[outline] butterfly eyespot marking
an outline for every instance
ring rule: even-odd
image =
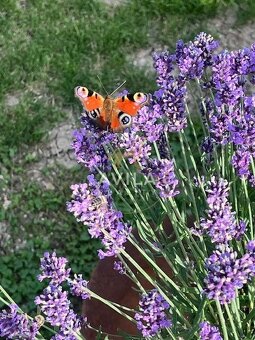
[[[79,98],[79,97],[81,98],[85,98],[91,95],[90,92],[92,92],[85,87],[79,86],[78,86],[76,87],[75,88],[75,96]]]
[[[146,102],[148,99],[147,95],[143,93],[139,92],[138,92],[134,94],[133,97],[135,102],[140,103]]]
[[[87,114],[89,117],[90,118],[93,120],[97,120],[100,115],[100,111],[97,109],[87,112]]]
[[[132,117],[129,115],[125,113],[121,112],[118,115],[120,123],[123,127],[127,127],[131,125],[132,121]]]

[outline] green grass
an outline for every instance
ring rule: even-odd
[[[142,49],[151,49],[163,46],[173,49],[177,39],[189,40],[202,30],[206,30],[206,23],[209,17],[214,16],[220,8],[233,5],[235,1],[193,0],[147,0],[141,1],[131,0],[117,7],[111,7],[99,1],[31,0],[24,1],[12,0],[1,0],[0,9],[0,55],[1,59],[0,74],[0,168],[1,175],[0,190],[12,202],[7,209],[0,207],[0,222],[7,225],[10,239],[1,244],[0,274],[3,284],[16,301],[28,311],[33,309],[33,298],[43,286],[35,280],[40,258],[44,251],[54,249],[61,255],[67,256],[74,271],[83,273],[87,278],[96,260],[97,243],[90,240],[85,228],[75,222],[74,218],[66,212],[65,203],[70,197],[69,186],[73,183],[82,181],[87,173],[80,167],[70,170],[63,168],[45,168],[43,176],[54,183],[54,190],[45,190],[40,183],[32,181],[27,175],[27,165],[37,161],[30,154],[24,155],[24,151],[40,142],[52,128],[67,117],[66,111],[74,110],[78,117],[81,107],[73,97],[73,88],[78,85],[84,85],[105,94],[97,78],[97,74],[109,93],[113,91],[123,80],[127,81],[125,86],[128,90],[148,92],[155,89],[154,75],[142,68],[134,67],[129,57],[134,56]],[[243,23],[250,19],[255,12],[253,1],[242,2],[239,18]],[[7,96],[15,96],[20,101],[17,106],[7,106]]]

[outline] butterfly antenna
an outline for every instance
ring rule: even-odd
[[[122,84],[117,87],[110,95],[111,96],[123,86],[126,82],[126,79]]]
[[[107,95],[108,97],[108,93],[101,80],[98,74],[97,77],[102,87]]]

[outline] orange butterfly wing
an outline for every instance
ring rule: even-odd
[[[86,88],[87,87],[77,86],[74,91],[75,92],[75,96],[80,100],[88,116],[100,126],[104,129],[106,124],[105,119],[105,113],[103,108],[104,106],[104,101],[105,101],[104,97],[97,93]]]
[[[99,94],[86,88],[87,87],[77,86],[74,91],[75,91],[75,95],[81,102],[85,110],[89,112],[90,111],[103,108],[104,98]]]
[[[140,108],[147,104],[149,102],[150,98],[151,97],[147,94],[143,94],[145,93],[137,92],[139,93],[132,94],[128,94],[124,96],[115,99],[115,102],[119,110],[132,116],[135,116]]]
[[[111,123],[111,129],[115,132],[121,131],[132,124],[132,116],[136,116],[140,108],[149,103],[150,99],[150,95],[138,92],[134,94],[128,94],[124,96],[114,99],[115,106],[115,110],[112,114]]]

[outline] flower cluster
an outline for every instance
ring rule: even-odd
[[[236,213],[232,212],[230,203],[228,202],[228,198],[229,186],[227,181],[221,178],[217,180],[214,175],[208,183],[208,188],[206,189],[207,197],[207,201],[209,208],[207,211],[207,219],[202,218],[200,224],[203,232],[205,232],[210,236],[213,243],[226,243],[234,238],[238,240],[241,238],[245,231],[246,225],[244,221],[240,221],[238,224],[235,220],[235,214]]]
[[[125,223],[122,222],[122,213],[114,209],[111,197],[111,193],[109,187],[109,183],[105,181],[101,183],[98,182],[93,175],[88,175],[88,183],[72,185],[71,188],[73,191],[72,196],[73,200],[67,203],[67,207],[68,211],[72,212],[77,219],[87,225],[91,237],[100,239],[105,248],[105,251],[99,250],[98,254],[101,259],[108,256],[116,256],[124,246],[131,231],[131,227]]]
[[[0,314],[0,337],[3,337],[5,339],[27,339],[32,340],[36,339],[37,334],[40,326],[37,321],[30,321],[26,315],[18,312],[18,306],[15,304],[10,304],[10,311],[3,310]]]
[[[208,298],[218,300],[222,304],[231,302],[236,297],[237,289],[241,289],[246,282],[250,279],[255,276],[255,241],[250,241],[245,248],[249,251],[240,258],[237,258],[237,253],[227,246],[220,246],[206,261],[206,266],[208,270],[208,275],[205,280],[206,287],[204,291]]]
[[[221,304],[228,303],[236,297],[236,288],[241,288],[242,284],[242,280],[240,278],[244,275],[240,270],[236,252],[234,252],[227,248],[228,249],[220,251],[218,250],[214,251],[212,255],[206,260],[206,266],[208,270],[208,275],[205,279],[205,283],[206,287],[204,292],[209,299],[219,300]]]
[[[93,124],[87,117],[83,117],[82,120],[83,128],[74,131],[73,135],[74,139],[72,146],[78,163],[84,164],[90,171],[94,171],[98,168],[104,171],[108,171],[112,168],[106,152],[105,147],[109,142],[113,142],[117,137],[113,134],[109,132],[103,131],[98,127]]]
[[[231,140],[235,146],[236,150],[232,158],[232,163],[238,174],[242,178],[246,178],[251,179],[254,174],[252,175],[250,168],[251,163],[254,161],[255,153],[254,139],[255,137],[255,97],[245,97],[243,109],[244,111],[243,115],[240,115],[239,119],[234,122],[230,125],[231,135]],[[254,182],[250,181],[251,185]]]
[[[121,274],[125,274],[126,272],[126,270],[122,262],[120,261],[114,261],[114,270],[115,270]]]
[[[171,320],[167,316],[165,311],[169,309],[169,305],[159,293],[155,288],[149,292],[145,294],[143,294],[141,299],[139,302],[139,311],[135,315],[135,319],[137,322],[137,327],[142,333],[143,337],[151,337],[155,335],[159,332],[164,328],[173,326]]]
[[[212,36],[202,32],[196,37],[195,37],[194,41],[189,43],[190,44],[185,44],[182,40],[178,41],[176,49],[176,61],[181,73],[184,77],[189,79],[200,78],[202,76],[204,69],[212,64],[212,52],[219,46],[218,42],[214,40]]]
[[[148,142],[152,143],[158,141],[164,130],[164,125],[162,121],[163,115],[163,114],[158,104],[156,104],[154,100],[152,103],[150,106],[144,106],[144,107],[140,109],[139,113],[136,117],[135,116],[133,121],[134,125],[132,130],[139,135],[142,133],[144,137],[145,141],[143,143],[147,142],[146,144],[147,146]],[[130,138],[130,141],[132,141],[132,138]]]
[[[177,190],[178,180],[175,175],[174,170],[174,165],[172,160],[164,159],[159,160],[155,159],[150,159],[144,167],[142,171],[145,175],[153,179],[156,187],[159,191],[160,196],[164,198],[168,198],[176,196],[180,192]]]
[[[253,79],[255,67],[255,44],[250,47],[242,50],[231,52],[225,51],[213,57],[212,72],[212,80],[206,85],[211,88],[215,96],[213,105],[206,103],[207,111],[210,124],[210,134],[213,141],[217,144],[221,144],[232,143],[235,151],[232,160],[232,164],[241,178],[248,178],[253,186],[253,178],[254,174],[251,174],[250,165],[253,160],[255,153],[253,142],[255,134],[255,102],[254,97],[249,95],[247,84]]]
[[[40,308],[46,316],[46,320],[53,326],[61,326],[65,324],[66,317],[69,313],[70,305],[70,301],[68,300],[68,296],[66,291],[62,291],[62,287],[60,286],[48,285],[44,290],[42,295],[35,297],[35,304],[40,306]]]
[[[173,77],[172,72],[174,69],[175,54],[171,54],[167,51],[159,53],[154,53],[153,55],[154,63],[154,67],[157,73],[157,80],[156,78],[157,83],[160,88],[166,88],[169,82],[173,81]]]
[[[87,287],[87,281],[83,279],[81,275],[74,275],[74,279],[69,278],[71,269],[66,269],[67,259],[63,257],[58,257],[54,251],[51,255],[47,251],[41,261],[41,270],[42,274],[37,277],[41,281],[46,279],[50,280],[49,284],[40,295],[35,298],[35,304],[38,305],[46,317],[46,321],[50,323],[53,326],[59,327],[59,332],[52,338],[55,340],[68,339],[72,340],[76,338],[73,333],[79,331],[82,325],[86,323],[86,319],[79,316],[75,313],[71,307],[71,303],[68,297],[68,292],[63,290],[61,284],[65,281],[69,284],[71,293],[84,299],[86,299],[90,297],[86,289]]]
[[[128,159],[130,164],[132,164],[138,162],[143,162],[147,159],[148,159],[151,153],[151,148],[148,142],[146,137],[138,135],[134,130],[132,131],[123,133],[120,138],[120,147],[124,149],[125,150],[124,154]]]
[[[173,62],[175,60],[175,56],[164,53],[156,54],[154,56],[154,64],[158,77],[158,84],[160,87],[160,91],[157,91],[156,96],[152,104],[152,112],[157,118],[160,117],[160,125],[157,126],[157,128],[160,132],[165,131],[173,132],[180,131],[186,127],[187,121],[185,113],[185,108],[186,86],[185,79],[181,74],[175,77],[170,74],[172,73],[167,74],[165,69],[174,69]]]
[[[40,268],[42,273],[38,276],[38,280],[41,281],[45,279],[51,279],[50,283],[54,285],[58,285],[62,283],[64,281],[66,281],[69,276],[71,269],[66,269],[67,259],[63,257],[57,257],[55,252],[51,253],[45,252],[43,258],[41,258],[41,264]]]
[[[219,329],[215,326],[211,325],[210,323],[205,321],[205,322],[200,323],[200,331],[199,335],[201,340],[223,340],[223,339],[220,334]]]

